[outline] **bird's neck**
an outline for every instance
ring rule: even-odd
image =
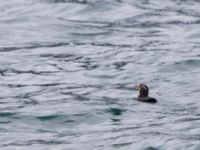
[[[148,94],[146,93],[139,93],[138,97],[140,98],[147,97],[148,97]]]

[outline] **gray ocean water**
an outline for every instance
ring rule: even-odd
[[[164,1],[156,0],[38,0],[0,0],[0,150],[7,150],[119,150],[200,150],[200,15],[200,0],[170,0]],[[157,98],[158,103],[154,105],[136,101],[137,93],[133,88],[136,83],[146,83],[150,89],[150,95]]]

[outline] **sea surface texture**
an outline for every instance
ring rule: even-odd
[[[0,150],[7,150],[200,150],[200,0],[168,0],[164,1],[158,0],[0,0],[0,136]],[[150,90],[150,96],[157,98],[158,104],[143,103],[136,100],[139,91],[134,91],[134,86],[139,83],[144,83],[148,85]]]

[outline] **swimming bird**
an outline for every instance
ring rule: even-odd
[[[153,103],[157,103],[157,100],[155,98],[151,97],[148,96],[149,92],[149,89],[147,85],[143,84],[139,84],[135,86],[135,89],[139,91],[139,96],[138,94],[137,100],[141,101],[142,102]]]

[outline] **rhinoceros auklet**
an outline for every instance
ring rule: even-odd
[[[143,84],[139,84],[135,86],[135,89],[139,91],[139,96],[138,94],[137,100],[141,101],[142,102],[153,103],[157,103],[157,100],[155,98],[151,97],[148,96],[149,92],[149,87],[148,89],[147,85]]]

